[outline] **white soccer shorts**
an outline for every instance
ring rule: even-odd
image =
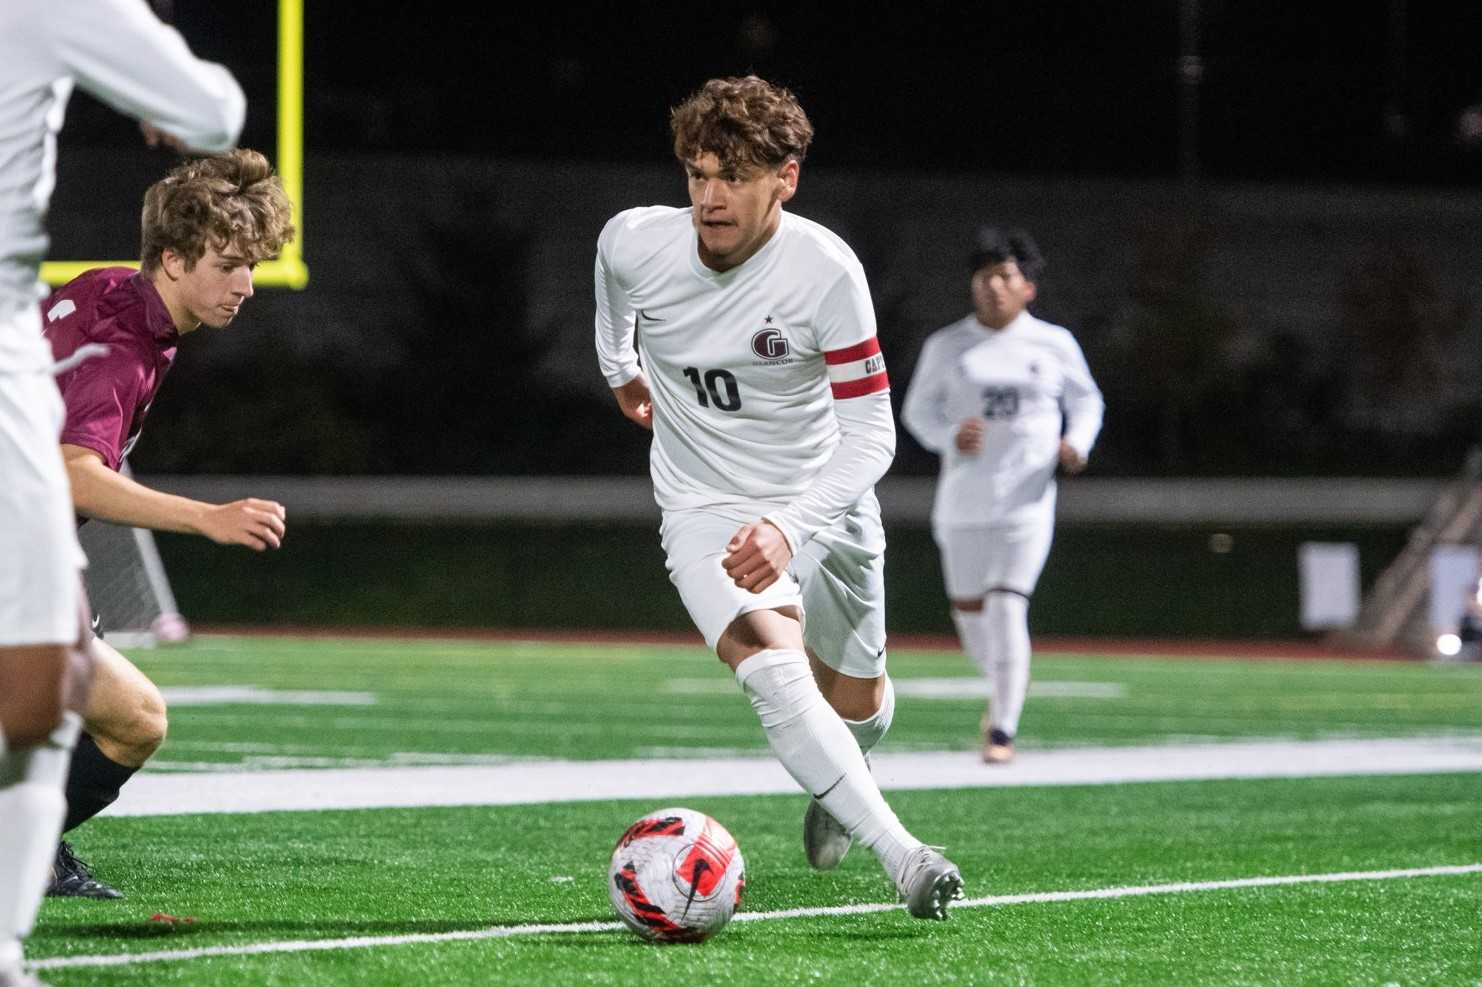
[[[804,643],[826,664],[845,675],[873,679],[885,673],[884,579],[883,574],[885,540],[877,503],[869,496],[847,515],[806,543],[794,558],[787,575],[759,594],[738,588],[722,568],[726,545],[740,528],[766,514],[765,508],[715,508],[666,512],[660,531],[669,573],[688,612],[712,650],[728,627],[740,616],[757,610],[799,607],[804,615]]]
[[[65,408],[55,382],[47,369],[18,371],[0,367],[0,502],[0,647],[76,642],[81,591],[79,573],[86,563],[76,537],[70,489],[59,447]],[[41,341],[39,314],[29,309],[15,317],[15,324],[0,324],[0,336],[19,333]]]
[[[1053,536],[1053,516],[1018,525],[989,527],[934,527],[933,533],[941,554],[943,574],[948,598],[954,600],[980,599],[993,589],[1005,589],[1027,597],[1032,596],[1048,556]]]

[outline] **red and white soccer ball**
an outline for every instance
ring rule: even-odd
[[[609,890],[614,909],[625,924],[642,938],[658,942],[700,942],[722,929],[731,919],[741,900],[745,882],[743,857],[734,839],[720,823],[700,812],[683,808],[664,808],[649,813],[629,827],[615,846],[609,869]]]

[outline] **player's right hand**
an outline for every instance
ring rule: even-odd
[[[647,429],[652,430],[652,402],[650,390],[644,375],[641,373],[633,379],[613,390],[622,412],[628,419]]]
[[[983,447],[983,438],[986,422],[980,418],[970,418],[965,420],[960,424],[955,436],[955,446],[960,453],[972,455],[981,451]]]
[[[280,547],[286,530],[286,511],[280,503],[254,498],[248,498],[209,508],[199,522],[201,532],[216,543],[241,545],[257,551]]]

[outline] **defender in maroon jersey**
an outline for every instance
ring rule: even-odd
[[[210,504],[153,490],[119,472],[174,359],[180,338],[204,326],[221,329],[230,324],[253,291],[253,269],[259,261],[275,257],[294,234],[287,197],[267,160],[256,151],[240,150],[184,163],[147,191],[144,202],[141,269],[105,268],[88,271],[56,291],[42,306],[44,329],[56,361],[77,360],[58,380],[66,410],[60,442],[78,517],[162,531],[199,534],[221,544],[241,545],[259,551],[279,547],[285,532],[285,509],[276,502],[249,497],[226,504]],[[115,801],[122,785],[160,747],[166,732],[166,706],[155,684],[112,647],[99,639],[92,642],[98,669],[84,717],[85,730],[73,754],[66,793],[69,806],[63,832],[70,831]],[[63,841],[59,848],[48,895],[119,898],[118,890],[96,880]]]

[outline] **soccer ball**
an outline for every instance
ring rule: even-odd
[[[745,883],[743,858],[734,839],[720,823],[700,812],[684,808],[667,808],[650,812],[629,827],[615,845],[609,869],[609,890],[614,909],[623,922],[643,939],[659,942],[699,942],[724,928],[739,906]]]

